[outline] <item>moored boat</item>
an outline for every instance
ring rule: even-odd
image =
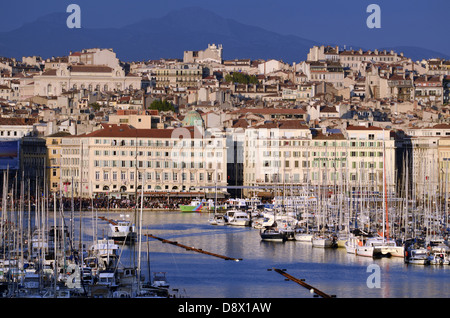
[[[414,265],[429,265],[430,263],[429,255],[428,251],[424,248],[414,248],[412,249],[411,249],[405,253],[405,259],[404,257],[405,263],[406,263]]]
[[[335,239],[333,236],[329,235],[322,234],[320,235],[314,235],[311,242],[313,247],[329,248],[337,246],[336,245]]]
[[[202,201],[198,199],[192,201],[187,205],[179,205],[180,211],[183,212],[201,212],[203,207],[203,201]]]
[[[288,236],[286,232],[278,228],[275,223],[273,226],[269,226],[264,228],[265,229],[261,229],[260,234],[262,240],[265,241],[285,242],[288,238]]]
[[[227,225],[238,226],[249,226],[250,224],[250,218],[247,212],[235,209],[231,209],[226,212],[226,216],[228,221]]]
[[[114,240],[115,242],[119,242],[134,243],[136,240],[137,234],[134,226],[131,221],[127,220],[116,220],[110,222],[109,227],[109,231],[108,235],[110,239]]]

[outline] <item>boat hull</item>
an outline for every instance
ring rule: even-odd
[[[311,234],[295,234],[294,237],[295,235],[295,240],[301,242],[306,242],[311,243],[312,241],[313,235]]]
[[[312,246],[315,247],[327,248],[332,247],[334,242],[331,239],[327,238],[313,238],[312,241]]]
[[[355,255],[366,257],[374,257],[374,247],[372,246],[357,246],[355,251]]]
[[[203,207],[202,204],[198,204],[200,205],[180,205],[180,211],[183,212],[201,212]]]
[[[271,230],[263,230],[265,231],[261,231],[260,234],[262,241],[281,242],[285,242],[287,239],[287,235],[284,233],[279,231]]]

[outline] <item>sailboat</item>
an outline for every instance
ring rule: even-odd
[[[213,210],[213,216],[209,219],[209,223],[212,225],[225,225],[229,222],[228,221],[224,214],[217,214],[217,181],[215,184],[215,198]]]
[[[313,247],[320,247],[324,248],[335,247],[336,245],[335,237],[329,234],[324,233],[320,234],[314,235],[311,242]]]

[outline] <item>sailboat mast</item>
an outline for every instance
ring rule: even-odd
[[[384,129],[383,130],[383,182],[384,192],[383,190],[384,200],[383,200],[385,211],[385,220],[383,220],[383,239],[385,236],[389,239],[389,228],[388,213],[387,194],[386,173],[386,145]]]

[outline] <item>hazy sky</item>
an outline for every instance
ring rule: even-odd
[[[231,18],[243,23],[254,25],[283,34],[291,34],[325,43],[330,42],[360,46],[370,49],[386,46],[420,46],[450,55],[450,0],[320,0],[316,1],[290,0],[230,0],[226,1],[208,0],[52,0],[45,1],[26,0],[4,1],[1,6],[0,31],[9,31],[48,13],[57,12],[65,12],[68,5],[74,3],[81,7],[82,27],[90,28],[97,27],[120,27],[148,17],[161,17],[175,9],[188,6],[198,6],[212,11],[226,18]],[[366,20],[369,15],[366,11],[367,6],[372,3],[381,6],[381,29],[369,29],[366,25]]]

